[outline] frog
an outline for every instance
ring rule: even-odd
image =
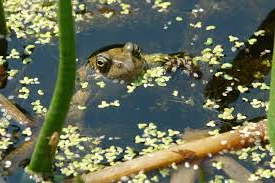
[[[200,78],[201,74],[198,69],[198,68],[193,62],[191,56],[187,54],[182,52],[169,54],[160,53],[156,53],[150,54],[143,52],[137,44],[130,42],[123,44],[116,44],[105,47],[96,51],[97,52],[92,53],[88,60],[87,64],[83,66],[77,71],[80,82],[86,79],[88,70],[93,69],[98,74],[105,77],[110,79],[123,81],[127,83],[130,83],[136,79],[148,69],[159,65],[163,65],[167,71],[175,71],[177,67],[181,68],[187,73],[194,76],[196,78]]]
[[[195,79],[199,79],[202,75],[197,65],[192,61],[192,56],[188,54],[183,52],[166,54],[167,53],[147,53],[143,52],[141,48],[136,44],[131,42],[127,42],[123,44],[115,44],[104,47],[92,53],[88,58],[87,63],[81,66],[77,71],[77,83],[85,82],[90,80],[90,76],[100,77],[106,79],[114,81],[121,83],[130,84],[145,73],[149,69],[153,67],[159,66],[163,66],[167,72],[172,71],[176,71],[178,67],[183,70],[187,74],[195,78]],[[81,88],[77,90],[72,98],[71,102],[71,106],[67,117],[68,121],[76,122],[77,121],[81,122],[84,112],[78,109],[79,106],[86,106],[91,94],[92,93],[96,96],[96,92],[91,92],[92,89],[91,86],[87,88]]]

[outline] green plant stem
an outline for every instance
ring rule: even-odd
[[[6,26],[5,15],[3,5],[3,0],[0,0],[0,35],[6,35]]]
[[[199,168],[198,173],[198,182],[201,183],[205,183],[206,182],[205,179],[205,173],[203,169],[201,168]]]
[[[75,40],[74,25],[72,13],[72,8],[70,0],[58,0],[58,13],[59,35],[59,63],[58,76],[56,85],[50,107],[39,135],[37,143],[29,165],[28,169],[37,173],[41,173],[44,175],[51,173],[54,156],[60,133],[61,133],[63,125],[65,121],[70,102],[72,96],[74,91],[75,75],[76,68],[75,59]],[[54,144],[55,140],[56,139],[56,144]]]
[[[268,134],[270,143],[273,149],[275,150],[275,35],[274,33],[274,37],[273,54],[272,62],[271,75],[270,90],[269,99],[268,116]]]

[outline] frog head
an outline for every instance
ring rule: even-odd
[[[139,46],[131,42],[128,42],[123,45],[118,45],[115,47],[108,48],[104,50],[100,50],[94,54],[89,58],[89,66],[96,71],[96,73],[101,75],[107,78],[119,80],[122,80],[126,82],[130,82],[134,80],[141,74],[145,71],[147,67],[146,62],[143,58]]]

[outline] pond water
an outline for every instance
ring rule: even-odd
[[[255,0],[251,1],[241,0],[220,1],[216,0],[173,0],[168,12],[158,12],[157,9],[151,9],[152,5],[143,1],[127,1],[133,10],[132,14],[123,16],[114,15],[108,19],[98,15],[93,19],[86,22],[77,23],[76,47],[77,51],[78,65],[84,64],[92,52],[102,47],[116,43],[123,43],[129,41],[136,43],[147,53],[173,53],[183,51],[195,56],[200,54],[203,49],[207,47],[204,43],[208,38],[213,38],[213,45],[222,44],[225,56],[221,63],[231,63],[236,64],[238,61],[237,57],[240,51],[232,51],[233,44],[228,41],[228,36],[233,35],[244,41],[248,39],[258,28],[275,6],[275,0]],[[267,101],[268,92],[258,91],[251,89],[249,93],[238,94],[238,92],[227,96],[219,97],[226,89],[224,82],[213,79],[213,74],[218,70],[219,66],[210,66],[205,63],[199,63],[203,75],[201,79],[195,79],[178,70],[174,73],[168,73],[171,77],[166,87],[155,86],[146,88],[140,87],[133,93],[128,94],[126,86],[106,81],[107,85],[104,89],[98,89],[99,94],[90,101],[85,112],[84,120],[79,125],[85,129],[83,133],[93,136],[120,137],[120,140],[104,141],[104,145],[134,146],[134,136],[140,132],[136,126],[142,122],[153,122],[162,130],[173,129],[181,131],[188,127],[193,128],[204,128],[207,122],[215,119],[221,125],[229,123],[218,118],[218,114],[222,113],[222,109],[208,109],[203,107],[208,97],[223,99],[219,104],[223,107],[235,107],[234,114],[241,113],[249,119],[265,116],[265,108],[255,109],[248,103],[243,101],[244,96],[249,99],[259,98],[263,101]],[[35,114],[30,103],[39,98],[44,106],[48,106],[54,89],[58,63],[58,41],[54,38],[50,44],[36,44],[35,50],[32,56],[33,62],[27,65],[12,61],[8,64],[10,69],[20,69],[19,74],[12,80],[8,82],[5,88],[0,91],[6,96],[15,95],[13,101],[34,116]],[[42,98],[37,94],[32,95],[26,100],[17,98],[18,90],[22,86],[17,82],[25,76],[38,77],[41,84],[32,86],[33,90],[42,89],[45,94]],[[13,33],[8,44],[8,50],[15,48],[22,51],[26,45],[32,43],[35,38],[25,39],[17,39]],[[109,101],[120,100],[120,107],[109,107],[101,109],[97,106],[104,100]],[[6,182],[18,182],[22,177],[22,169],[18,169],[13,175],[5,178]],[[83,1],[91,11],[95,11],[101,6],[92,6],[93,1]],[[189,25],[202,22],[202,28],[195,28]],[[205,27],[215,25],[215,30],[206,31]],[[263,80],[268,84],[269,78],[267,70]],[[175,17],[182,17],[184,21],[177,21]],[[178,91],[178,96],[172,96],[174,90]],[[249,80],[244,86],[250,87]],[[247,66],[243,63],[240,68]],[[267,42],[267,49],[271,42]],[[162,182],[169,182],[165,178]],[[195,8],[198,12],[194,13]]]

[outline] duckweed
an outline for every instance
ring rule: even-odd
[[[123,10],[119,13],[124,14],[126,14],[124,15],[130,14],[130,10],[131,6],[130,4],[122,3],[120,5],[122,9]]]
[[[243,87],[245,86],[238,85],[237,88],[241,93],[244,93],[248,91],[249,90],[248,87]]]
[[[260,88],[262,90],[268,90],[271,88],[265,83],[256,82],[252,83],[253,88]]]
[[[2,159],[2,155],[4,151],[8,149],[10,145],[14,144],[13,143],[11,139],[11,135],[8,131],[8,128],[10,124],[10,122],[6,119],[2,117],[1,119],[0,117],[0,159]]]
[[[8,75],[8,79],[11,80],[12,79],[17,75],[18,71],[19,70],[14,69],[10,69],[12,70],[7,71]]]
[[[239,40],[240,39],[234,36],[230,35],[228,37],[230,42],[234,42]]]
[[[172,94],[172,95],[176,97],[177,95],[178,97],[178,91],[176,90],[174,90]]]
[[[221,68],[224,69],[228,68],[232,68],[232,64],[230,63],[225,63],[221,65]]]
[[[47,108],[46,108],[42,105],[40,100],[35,100],[37,101],[31,102],[32,107],[33,105],[33,110],[34,110],[36,114],[40,114],[45,115],[47,111]]]
[[[153,7],[152,5],[153,10],[155,7],[158,11],[159,12],[163,12],[167,11],[167,9],[171,6],[171,2],[165,1],[164,3],[163,0],[155,0]]]
[[[255,38],[250,38],[252,39],[248,39],[248,43],[251,45],[254,45],[257,41],[257,39]]]
[[[103,81],[98,82],[96,83],[100,88],[104,88],[106,85],[107,84]]]
[[[159,86],[163,87],[167,85],[166,83],[169,81],[170,78],[171,77],[166,75],[166,71],[164,67],[160,66],[159,66],[147,70],[146,73],[130,85],[127,85],[127,91],[128,93],[132,93],[136,88],[143,85],[146,89],[148,87],[152,87],[156,84]]]
[[[196,28],[202,28],[202,22],[198,21],[200,22],[194,23],[196,24],[190,23],[190,25],[191,27]]]
[[[207,40],[203,43],[207,46],[208,46],[212,45],[213,41],[213,38],[209,38],[211,37],[207,38]]]
[[[203,108],[212,109],[218,109],[220,107],[217,103],[216,105],[216,102],[209,99],[208,98],[203,106]]]
[[[80,85],[82,89],[84,89],[88,87],[88,82],[81,82]]]
[[[252,99],[252,101],[250,103],[253,108],[258,108],[265,107],[266,106],[266,102],[264,102],[260,100],[256,99]]]
[[[36,92],[40,95],[43,96],[44,94],[43,90],[40,90],[40,89]]]
[[[207,31],[211,30],[215,30],[216,28],[216,26],[212,25],[210,25],[205,28]]]
[[[212,120],[210,121],[206,124],[206,126],[211,127],[215,127],[216,126],[215,121]]]
[[[214,167],[218,170],[222,169],[222,162],[218,161],[217,162],[213,162],[212,165]]]
[[[22,80],[18,81],[22,84],[26,84],[24,85],[33,84],[40,84],[40,83],[37,77],[33,78],[29,78],[28,76],[25,76]]]
[[[31,136],[32,134],[31,128],[29,127],[28,127],[22,131],[22,135]]]
[[[98,108],[105,108],[110,106],[119,107],[120,105],[120,104],[119,100],[115,100],[115,101],[109,103],[105,101],[102,101],[101,104],[98,105]]]
[[[22,62],[24,64],[28,64],[32,62],[32,59],[28,57],[27,57],[23,59]]]
[[[27,88],[25,87],[21,87],[23,88],[19,89],[19,93],[18,98],[27,99],[28,99],[30,92],[31,91]]]
[[[240,113],[238,113],[237,116],[237,120],[243,120],[247,118],[246,116]]]
[[[224,57],[223,50],[222,46],[220,45],[216,45],[213,49],[210,48],[206,48],[203,50],[201,52],[202,55],[201,56],[197,56],[193,58],[194,62],[200,61],[210,63],[208,64],[215,65],[220,64],[219,60],[220,60]]]
[[[226,120],[230,120],[234,119],[234,115],[233,117],[232,113],[234,110],[234,108],[224,108],[224,112],[223,113],[218,115],[219,118]]]
[[[260,30],[253,33],[255,34],[253,35],[258,36],[264,36],[265,34],[265,30]]]
[[[79,134],[79,127],[69,126],[64,129],[60,137],[60,141],[58,145],[58,153],[56,156],[56,160],[55,165],[60,168],[62,174],[68,176],[77,174],[87,170],[92,172],[103,168],[107,165],[110,166],[115,164],[119,162],[120,156],[125,161],[132,159],[137,156],[149,153],[160,149],[167,148],[175,143],[175,141],[172,137],[178,140],[180,139],[180,132],[170,129],[165,132],[157,130],[157,126],[152,123],[140,123],[138,126],[139,129],[143,130],[143,134],[135,136],[136,142],[137,143],[141,144],[145,147],[138,151],[130,147],[123,148],[116,146],[110,146],[106,148],[100,148],[101,138],[95,138],[83,136]],[[158,182],[158,176],[154,176],[150,179],[147,175],[139,173],[129,180],[134,182],[141,179],[147,177],[143,180],[150,180],[154,182]],[[170,171],[168,168],[160,170],[160,172],[163,176],[167,176]],[[171,165],[175,170],[177,165],[173,164]],[[141,138],[142,140],[136,140]]]
[[[174,19],[179,22],[183,21],[183,18],[179,16],[178,16]]]
[[[20,57],[20,53],[14,48],[12,48],[10,54],[7,56],[5,57],[8,59],[12,59],[10,58],[15,59],[19,59]]]
[[[25,55],[31,55],[32,54],[35,47],[35,45],[29,45],[25,47],[24,52]]]
[[[31,37],[36,39],[35,43],[39,43],[43,44],[51,42],[52,37],[55,37],[58,33],[58,28],[56,20],[57,18],[57,9],[56,4],[51,1],[43,2],[45,1],[37,1],[15,0],[13,1],[4,1],[4,8],[7,16],[6,19],[6,24],[9,28],[15,32],[17,38],[26,38]],[[78,0],[73,0],[73,8],[75,12],[79,9],[83,11],[85,8],[84,4],[80,4]],[[74,13],[75,19],[77,21],[83,21],[83,15]],[[26,54],[29,54],[34,47],[35,46],[31,45],[26,47]]]
[[[275,166],[274,165],[275,160],[273,150],[271,149],[269,144],[265,145],[261,145],[259,141],[257,142],[256,140],[255,145],[256,146],[241,149],[237,151],[231,151],[230,153],[237,156],[240,160],[250,161],[255,163],[261,166],[258,166],[254,173],[250,174],[249,181],[254,181],[264,179],[262,178],[268,179],[272,177],[274,178],[275,176],[274,170],[273,170]]]
[[[263,56],[267,54],[271,53],[271,51],[266,49],[260,53],[260,56]]]
[[[219,135],[219,131],[221,131],[219,129],[215,129],[211,131],[208,131],[208,134],[212,136],[216,136]]]
[[[170,171],[170,169],[166,168],[164,168],[160,170],[160,175],[161,173],[162,177],[167,177],[169,175]]]

